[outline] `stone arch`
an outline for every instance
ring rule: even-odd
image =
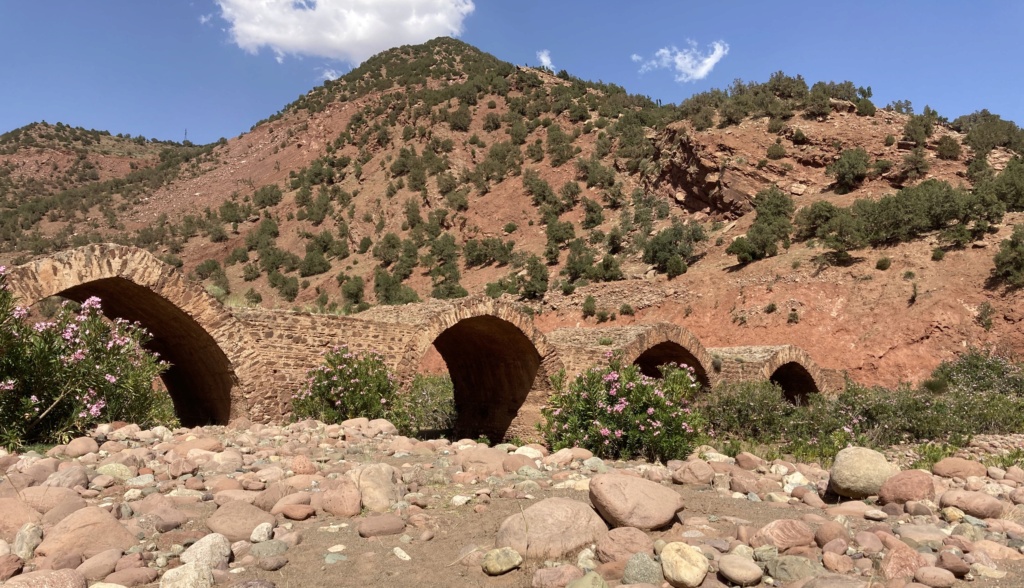
[[[531,317],[512,304],[483,297],[475,297],[456,302],[428,305],[422,319],[416,327],[417,335],[410,341],[396,369],[405,382],[411,381],[425,354],[433,347],[438,351],[446,364],[453,383],[457,415],[456,432],[460,435],[486,434],[493,441],[513,436],[529,439],[537,436],[535,426],[542,418],[540,410],[544,405],[550,390],[549,377],[563,367],[554,349],[535,326]]]
[[[768,380],[779,385],[788,400],[795,403],[805,403],[810,395],[825,392],[828,387],[828,377],[806,351],[794,345],[781,345],[779,346],[755,346],[720,348],[708,349],[709,353],[718,360],[721,370],[720,378],[725,381]]]
[[[681,326],[670,323],[656,323],[647,325],[638,325],[642,329],[630,345],[623,349],[623,360],[637,365],[644,374],[653,377],[661,377],[659,366],[669,363],[685,364],[693,368],[698,382],[705,387],[712,383],[708,372],[712,359],[703,345],[694,334]]]
[[[246,328],[198,284],[189,281],[176,268],[164,263],[145,250],[132,247],[103,244],[83,247],[40,258],[11,270],[9,282],[21,305],[31,306],[45,298],[56,295],[80,302],[92,296],[100,297],[104,314],[110,317],[137,321],[153,335],[149,347],[172,365],[162,377],[175,405],[176,412],[184,425],[225,424],[230,418],[247,414],[246,400],[236,372],[236,361],[246,348]]]
[[[689,365],[694,368],[695,376],[702,385],[711,385],[718,381],[708,370],[713,359],[696,336],[682,326],[670,323],[652,323],[615,327],[579,328],[563,328],[548,333],[548,340],[557,347],[560,355],[567,364],[571,375],[582,372],[594,365],[606,363],[612,355],[617,355],[624,364],[637,364],[644,374],[654,377],[661,377],[659,366],[671,362]]]

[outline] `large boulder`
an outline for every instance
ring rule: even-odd
[[[676,515],[683,507],[682,497],[673,489],[655,482],[636,477],[617,474],[602,474],[592,477],[589,487],[589,494],[591,501],[600,514],[614,527],[629,526],[644,530],[658,529],[669,525]]]
[[[124,551],[138,543],[136,537],[108,512],[98,507],[87,507],[78,510],[67,516],[45,534],[43,542],[36,548],[36,554],[46,556],[75,551],[80,552],[84,558],[89,558],[102,552],[115,548]]]
[[[38,511],[28,504],[16,498],[0,498],[0,513],[4,513],[0,517],[0,539],[12,544],[20,528],[27,523],[40,523],[42,516]]]
[[[967,514],[981,519],[992,518],[999,518],[1009,506],[993,496],[980,492],[961,490],[947,490],[940,498],[940,507],[947,507],[951,506],[958,508]]]
[[[556,559],[581,547],[596,542],[608,532],[608,527],[597,513],[587,504],[566,498],[549,498],[538,502],[519,513],[506,518],[499,527],[495,541],[496,547],[510,547],[526,557],[541,559],[547,558]]]
[[[881,453],[864,447],[849,447],[842,450],[837,454],[830,472],[829,490],[840,496],[859,499],[878,494],[884,482],[898,471]]]
[[[939,476],[950,478],[957,477],[962,478],[973,477],[984,477],[987,473],[987,467],[983,464],[979,462],[959,457],[947,457],[935,463],[932,468],[932,473]]]
[[[935,490],[931,474],[923,470],[905,470],[892,476],[884,482],[878,493],[880,503],[884,505],[892,503],[899,504],[904,504],[909,501],[934,500],[935,496]]]
[[[87,582],[84,576],[74,569],[48,570],[35,571],[13,577],[4,584],[5,587],[15,588],[87,588]]]
[[[387,512],[395,502],[401,500],[404,494],[403,489],[400,484],[400,474],[395,468],[387,464],[377,463],[364,466],[348,473],[349,477],[354,481],[360,492],[362,505],[368,510],[378,512]]]
[[[206,520],[206,526],[213,532],[223,534],[230,542],[247,541],[256,527],[263,523],[268,523],[272,525],[277,521],[274,516],[254,506],[242,501],[230,501],[219,508]]]

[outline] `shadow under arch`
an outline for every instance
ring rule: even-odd
[[[806,404],[811,395],[826,392],[829,387],[825,372],[810,356],[805,350],[794,345],[769,345],[767,346],[745,346],[714,348],[707,349],[721,367],[720,379],[727,382],[758,381],[768,380],[780,386],[785,398],[795,404]]]
[[[811,395],[820,393],[819,387],[811,373],[802,364],[795,362],[788,362],[775,369],[768,379],[781,388],[785,399],[795,405],[807,405]]]
[[[220,328],[220,337],[233,336],[239,344],[243,335],[240,326],[222,306],[200,286],[187,281],[178,271],[143,250],[113,245],[95,245],[55,254],[12,269],[10,282],[21,304],[33,305],[50,296],[58,296],[79,302],[95,296],[101,299],[101,310],[105,316],[137,322],[149,331],[152,338],[147,347],[171,364],[161,377],[171,397],[176,413],[184,426],[226,423],[244,409],[244,402],[233,363],[211,331]]]
[[[663,377],[660,366],[672,363],[693,367],[694,376],[701,387],[708,387],[710,384],[708,376],[700,360],[684,346],[674,341],[664,341],[654,345],[641,353],[633,362],[644,375],[655,378]]]
[[[450,302],[432,301],[415,307],[379,311],[367,318],[398,323],[404,312],[405,324],[414,324],[417,334],[407,347],[397,369],[403,381],[410,382],[432,348],[441,356],[453,385],[456,414],[455,432],[457,436],[471,437],[486,435],[493,443],[515,435],[528,440],[538,436],[534,426],[541,421],[541,411],[550,388],[549,376],[561,369],[562,364],[542,333],[536,329],[530,316],[509,303],[480,297]]]

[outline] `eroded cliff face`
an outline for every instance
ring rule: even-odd
[[[754,195],[768,180],[757,169],[753,172],[732,168],[733,158],[737,157],[737,150],[707,135],[699,136],[690,133],[687,124],[676,123],[652,136],[654,151],[652,169],[658,171],[643,178],[646,189],[666,197],[670,197],[692,212],[701,212],[713,217],[734,218],[752,210],[751,202]]]

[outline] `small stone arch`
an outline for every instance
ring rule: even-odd
[[[580,328],[566,328],[555,330],[548,334],[548,340],[558,348],[560,355],[567,364],[571,375],[578,374],[595,365],[606,363],[613,356],[617,356],[623,364],[635,363],[644,374],[653,377],[661,377],[659,366],[669,363],[680,363],[693,367],[698,382],[705,386],[714,384],[717,380],[708,370],[711,365],[712,358],[698,338],[684,327],[670,323],[653,323],[614,327]]]
[[[409,343],[397,366],[401,379],[407,383],[414,377],[422,358],[434,347],[445,361],[453,383],[457,413],[456,432],[460,435],[486,434],[492,441],[515,436],[525,439],[536,438],[535,425],[542,420],[541,410],[550,391],[549,378],[563,367],[555,351],[535,326],[532,317],[510,303],[483,297],[475,297],[453,302],[425,305],[419,311],[422,318],[416,326],[417,334]]]
[[[803,348],[791,345],[755,346],[720,348],[708,349],[709,353],[719,360],[718,365],[722,365],[720,377],[725,381],[768,380],[780,386],[787,400],[798,404],[806,403],[811,395],[828,391],[828,378],[824,371]]]
[[[630,345],[623,349],[623,360],[637,365],[643,374],[653,377],[661,377],[659,366],[669,363],[685,364],[693,368],[696,379],[702,386],[707,387],[713,383],[708,372],[712,359],[703,345],[693,333],[681,326],[670,323],[641,324],[641,330]]]
[[[188,280],[176,268],[164,263],[143,249],[107,244],[83,247],[40,258],[11,270],[8,280],[21,305],[30,306],[45,298],[57,295],[80,302],[92,296],[100,297],[105,316],[139,322],[153,335],[149,347],[172,365],[162,377],[173,400],[177,414],[184,425],[225,424],[233,417],[247,415],[246,399],[237,374],[236,360],[247,348],[246,328],[199,285]]]

